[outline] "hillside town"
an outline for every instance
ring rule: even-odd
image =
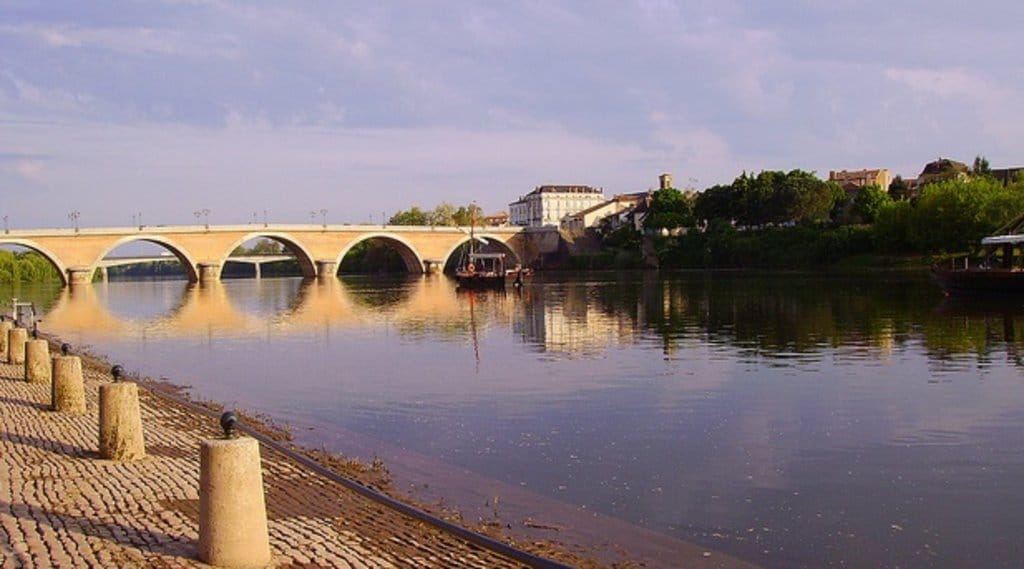
[[[624,193],[606,197],[603,188],[584,185],[542,185],[508,205],[510,211],[486,216],[481,220],[483,225],[498,226],[507,225],[527,227],[557,226],[569,235],[582,235],[586,230],[602,226],[613,231],[624,226],[631,226],[641,232],[655,191],[674,188],[672,173],[663,173],[658,178],[658,187],[631,193]],[[894,199],[916,199],[926,184],[951,178],[966,178],[972,171],[972,166],[950,159],[941,158],[927,164],[916,178],[894,177],[888,168],[872,168],[856,170],[830,170],[827,181],[836,185],[845,192],[847,201],[852,203],[863,189],[870,186],[883,189]],[[983,169],[985,174],[999,181],[1005,186],[1016,179],[1024,171],[1024,167],[989,168],[984,158],[978,158],[973,170]],[[692,201],[699,194],[692,187],[682,191]]]

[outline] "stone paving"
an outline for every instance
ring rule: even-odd
[[[94,368],[84,370],[89,413],[76,417],[49,411],[50,387],[22,382],[23,367],[0,363],[0,414],[3,431],[0,435],[0,567],[204,567],[196,558],[198,538],[199,441],[218,436],[217,422],[140,390],[140,404],[148,457],[135,463],[119,463],[97,458],[98,426],[97,401],[99,384],[108,379]],[[517,567],[515,563],[392,511],[308,471],[264,446],[261,450],[273,567],[350,567],[355,569],[385,567]]]

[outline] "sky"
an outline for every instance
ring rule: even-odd
[[[981,154],[995,167],[1024,166],[1024,39],[1024,3],[1007,1],[776,0],[396,1],[37,1],[0,0],[0,213],[12,228],[69,227],[73,211],[82,227],[196,223],[196,212],[206,210],[209,223],[306,223],[323,209],[328,223],[378,222],[401,209],[474,202],[493,214],[541,184],[585,184],[603,188],[606,196],[656,187],[659,173],[672,172],[677,187],[703,189],[749,171],[803,168],[826,178],[829,170],[885,167],[905,177],[916,177],[925,163],[943,156],[969,163]]]

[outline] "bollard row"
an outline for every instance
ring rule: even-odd
[[[200,445],[200,483],[199,558],[205,563],[220,567],[261,567],[270,563],[270,543],[267,525],[259,442],[251,437],[237,437],[234,432],[239,420],[233,412],[225,412],[219,421],[225,438],[202,441]],[[60,346],[60,355],[49,357],[49,343],[44,340],[29,340],[27,331],[0,320],[0,355],[6,354],[7,363],[25,364],[25,380],[30,383],[50,385],[50,409],[69,414],[83,414],[87,411],[81,358],[69,354],[69,344]],[[125,371],[120,364],[110,369],[115,382],[99,386],[99,457],[129,463],[145,458],[145,445],[136,383],[121,381]]]
[[[200,447],[200,473],[199,560],[215,566],[234,568],[266,566],[271,559],[259,444],[255,438],[236,436],[237,417],[232,411],[222,414],[220,422],[225,434],[225,438],[202,441]],[[52,411],[80,416],[87,412],[81,358],[69,355],[70,345],[62,345],[61,354],[50,357],[48,341],[39,339],[29,340],[27,331],[0,320],[0,356],[5,356],[9,364],[24,365],[26,382],[50,385]],[[134,382],[122,382],[123,368],[117,364],[110,370],[114,381],[99,386],[99,454],[101,458],[125,462],[144,459],[146,455],[137,386]]]

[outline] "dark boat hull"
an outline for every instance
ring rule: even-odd
[[[999,295],[1024,294],[1024,271],[996,269],[949,269],[937,267],[932,267],[931,274],[947,294],[956,295],[1001,294]]]
[[[502,275],[484,275],[479,273],[472,275],[456,275],[456,281],[459,288],[470,289],[493,289],[504,288],[506,284],[506,278]]]

